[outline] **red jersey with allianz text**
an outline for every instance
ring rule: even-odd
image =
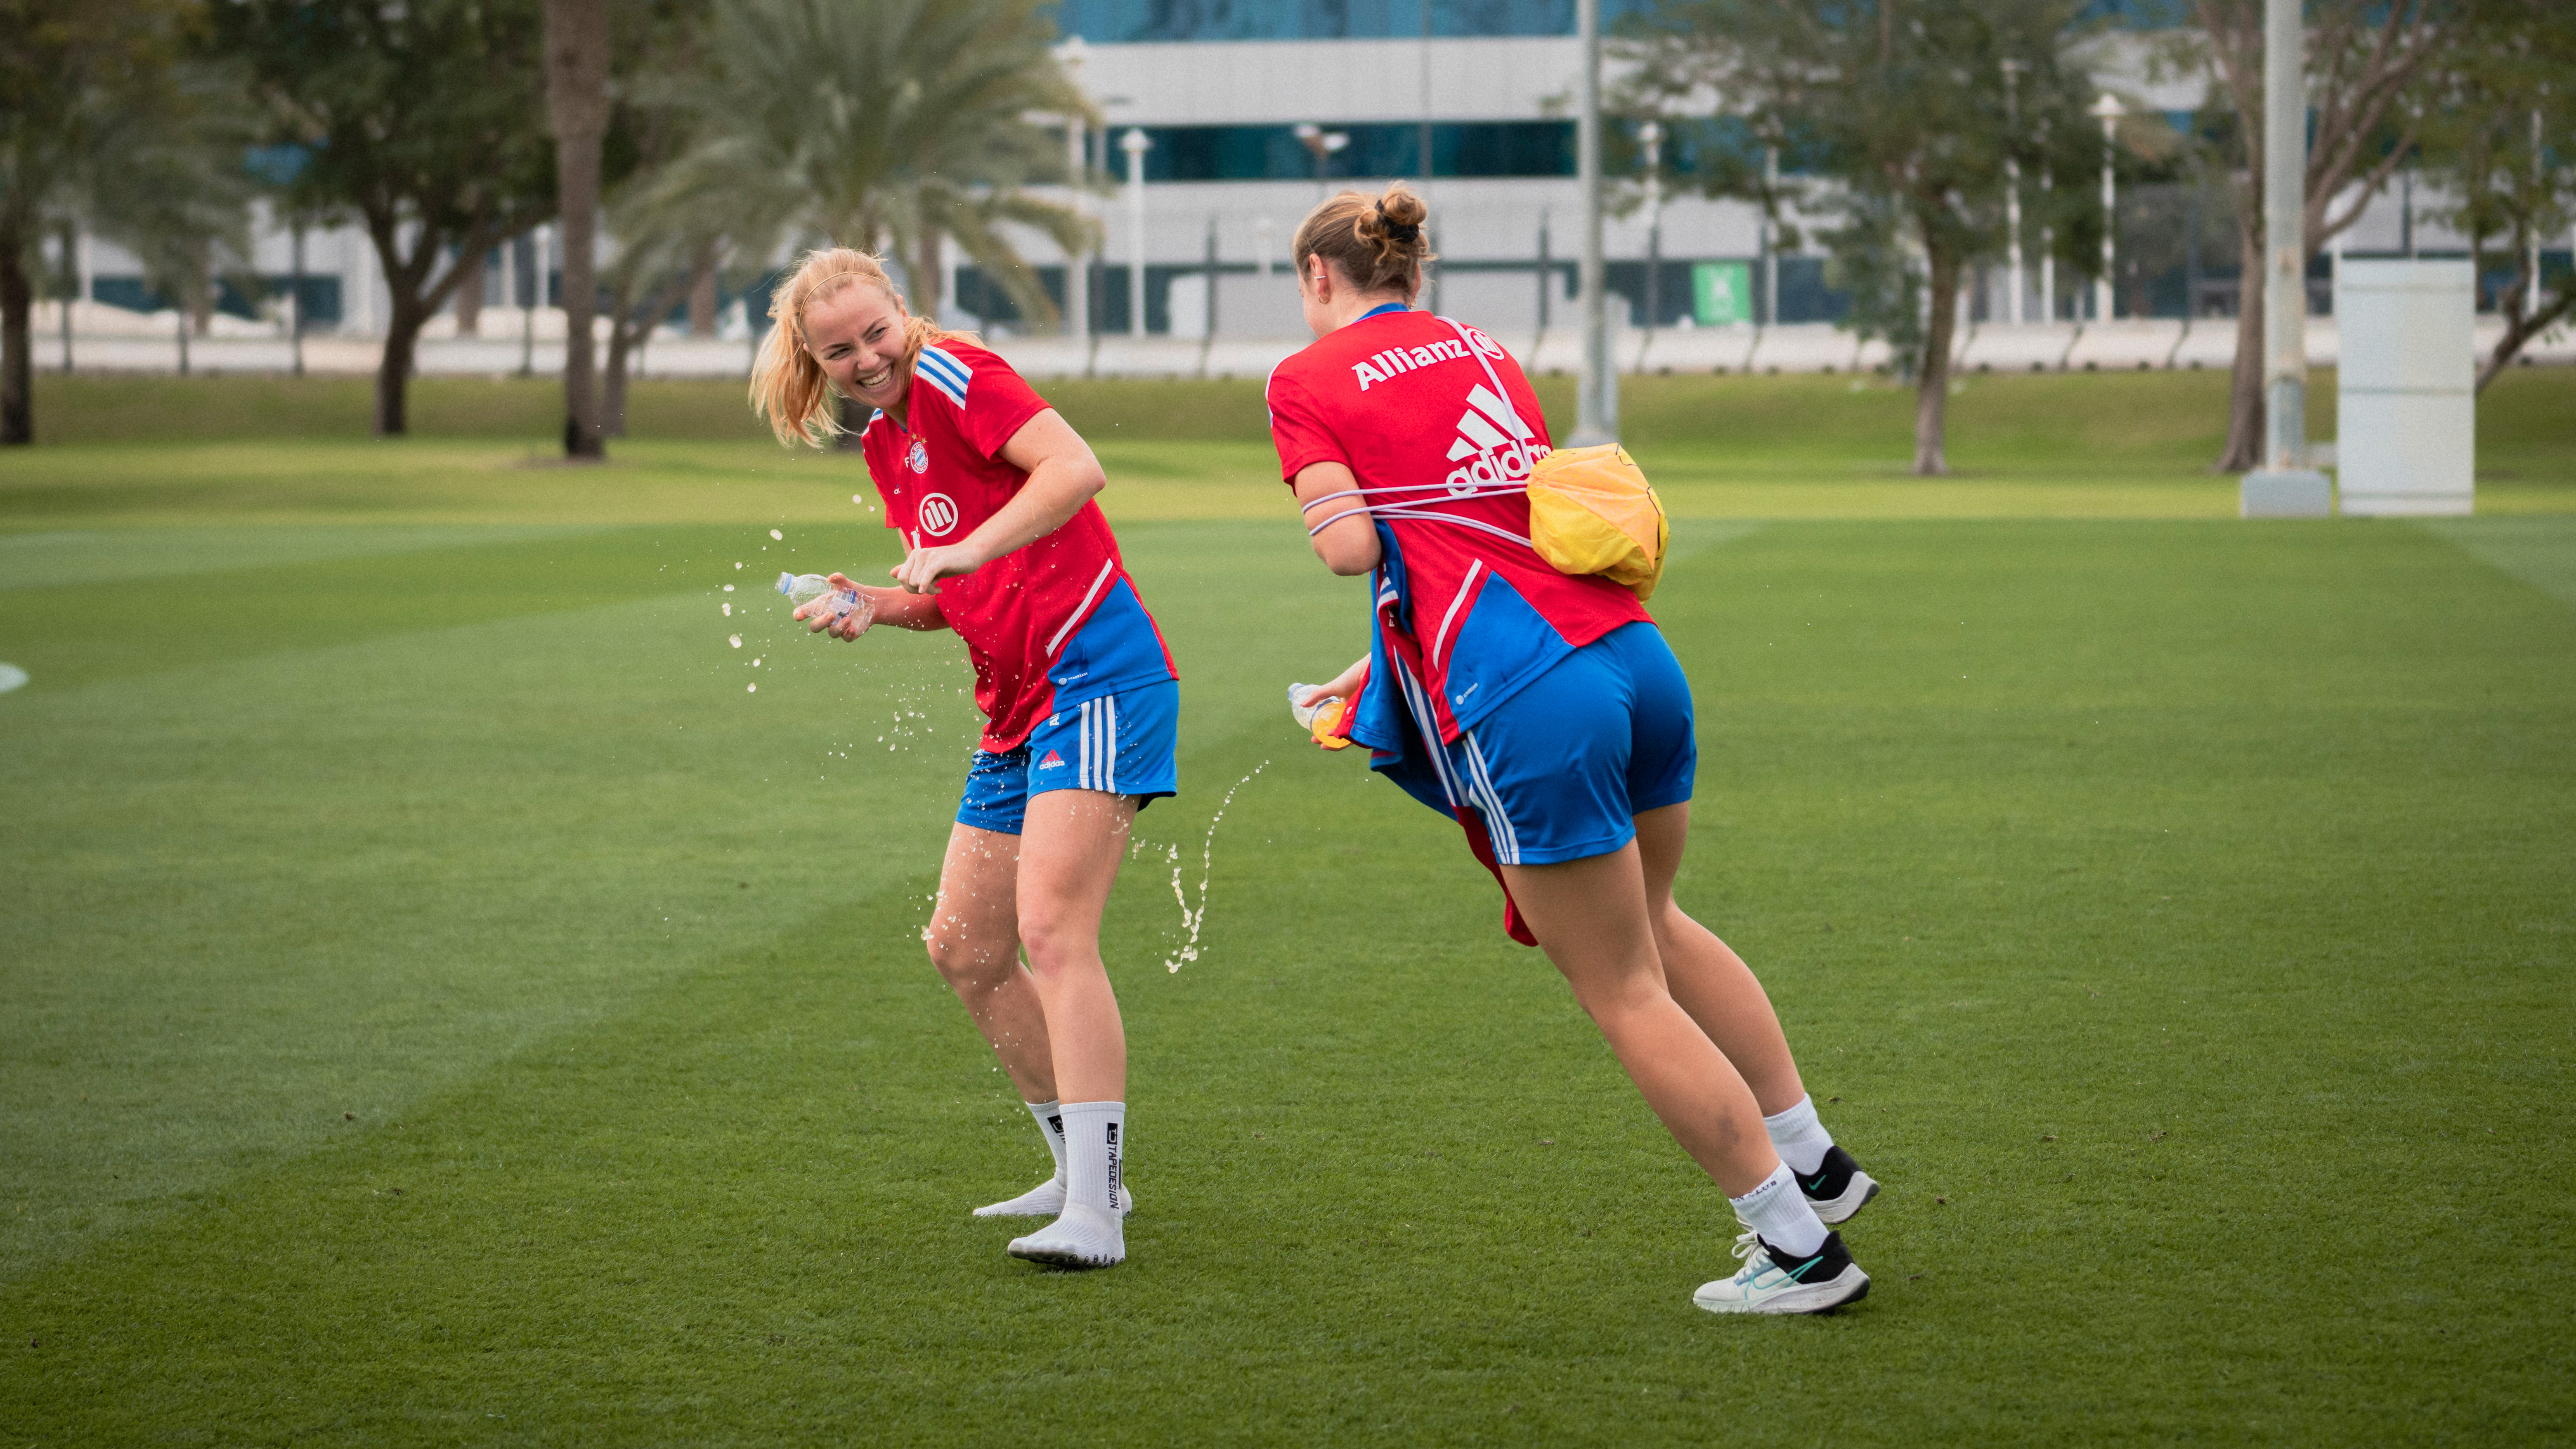
[[[989,722],[980,747],[991,752],[1016,749],[1047,716],[1102,696],[1178,677],[1168,652],[1126,573],[1113,534],[1096,504],[1088,501],[1059,529],[964,576],[940,580],[936,597],[942,617],[966,642],[976,678],[976,700]],[[953,337],[920,350],[906,399],[906,425],[878,411],[862,433],[863,454],[891,526],[912,548],[960,543],[1017,494],[1028,476],[999,455],[1020,428],[1049,406],[998,354]]]
[[[1625,624],[1651,618],[1630,590],[1604,578],[1561,574],[1530,548],[1526,491],[1493,486],[1521,481],[1552,448],[1539,402],[1512,356],[1489,336],[1423,312],[1386,310],[1346,325],[1278,365],[1267,389],[1273,435],[1286,481],[1318,461],[1349,466],[1373,509],[1384,552],[1374,590],[1381,632],[1390,621],[1405,634],[1430,714],[1421,724],[1449,743],[1566,654]],[[1305,518],[1310,527],[1362,501],[1344,498],[1316,507]],[[1441,520],[1386,517],[1389,507],[1441,515]]]

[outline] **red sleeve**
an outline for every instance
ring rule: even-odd
[[[957,429],[960,437],[983,458],[992,459],[1029,420],[1050,406],[1006,361],[988,350],[952,341],[941,346],[972,371],[965,407],[958,414]]]
[[[1350,460],[1338,437],[1326,423],[1300,379],[1274,372],[1266,390],[1273,440],[1280,459],[1283,480],[1293,485],[1298,472],[1318,462],[1338,462],[1350,467]]]

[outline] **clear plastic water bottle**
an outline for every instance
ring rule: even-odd
[[[864,630],[873,618],[873,598],[854,589],[834,589],[827,575],[797,575],[783,572],[776,581],[776,590],[798,607],[828,596],[831,621],[838,624],[855,616],[858,627]]]

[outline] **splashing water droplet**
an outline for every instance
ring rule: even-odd
[[[729,618],[731,614],[731,606],[729,601],[722,604],[722,615]]]
[[[1213,838],[1226,811],[1241,788],[1265,770],[1268,763],[1267,759],[1228,790],[1210,822],[1203,848],[1203,872],[1197,909],[1193,910],[1183,889],[1181,877],[1180,848],[1177,843],[1171,845],[1169,858],[1173,866],[1172,885],[1189,935],[1181,950],[1166,962],[1167,972],[1177,974],[1182,964],[1199,960],[1198,942],[1207,911],[1207,898],[1212,875]]]
[[[863,495],[854,493],[852,497],[853,504],[863,504]]]
[[[728,593],[735,591],[735,586],[731,584],[725,584],[722,591]]]
[[[734,566],[738,571],[744,567],[744,563],[740,561],[736,561]]]
[[[737,634],[728,636],[728,641],[730,646],[737,649],[741,648],[743,643],[741,636]]]
[[[756,693],[758,687],[756,683],[747,684],[747,692]]]
[[[778,529],[774,528],[769,531],[769,536],[774,540],[783,541],[783,533]]]

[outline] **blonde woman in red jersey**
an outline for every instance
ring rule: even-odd
[[[861,438],[870,478],[909,550],[888,588],[833,583],[865,594],[873,608],[835,617],[824,599],[796,611],[812,629],[853,641],[874,621],[914,630],[952,629],[965,638],[988,728],[971,762],[926,941],[932,960],[992,1046],[1056,1156],[1056,1176],[1022,1196],[975,1210],[978,1216],[1054,1216],[1050,1226],[1009,1243],[1011,1255],[1063,1267],[1102,1268],[1123,1261],[1126,1058],[1122,1020],[1099,953],[1098,927],[1137,810],[1176,789],[1177,673],[1093,499],[1107,480],[1086,442],[996,354],[910,314],[877,259],[846,248],[812,252],[772,296],[773,329],[752,380],[753,404],[783,441],[821,444],[835,432],[834,394],[874,409]]]
[[[1820,1313],[1860,1298],[1869,1282],[1828,1224],[1848,1220],[1878,1188],[1822,1128],[1765,991],[1738,956],[1673,901],[1696,759],[1688,683],[1650,617],[1630,591],[1605,579],[1559,574],[1532,549],[1525,478],[1551,446],[1537,399],[1509,353],[1478,330],[1409,309],[1422,281],[1424,203],[1399,183],[1377,199],[1343,192],[1308,215],[1291,246],[1307,322],[1318,341],[1274,370],[1267,393],[1283,474],[1303,507],[1316,554],[1334,573],[1372,577],[1372,654],[1297,703],[1344,696],[1351,739],[1372,749],[1372,766],[1459,823],[1507,889],[1509,927],[1546,950],[1668,1131],[1727,1194],[1746,1231],[1738,1240],[1739,1272],[1701,1286],[1693,1301],[1712,1312]]]

